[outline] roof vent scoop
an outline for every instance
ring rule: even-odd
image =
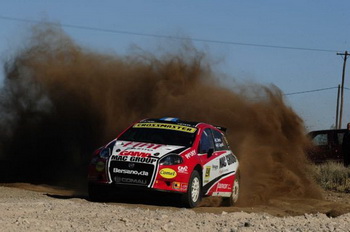
[[[176,122],[180,121],[179,120],[179,118],[168,117],[164,117],[159,120],[165,121]]]

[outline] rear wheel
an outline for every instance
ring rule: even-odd
[[[183,204],[187,207],[192,208],[196,207],[200,202],[202,197],[202,189],[201,178],[197,170],[194,170],[191,175],[188,185],[187,193],[183,194],[182,199]]]
[[[240,183],[240,178],[239,173],[237,173],[234,180],[232,189],[231,196],[226,198],[223,198],[223,205],[226,206],[234,206],[237,202],[239,197]]]

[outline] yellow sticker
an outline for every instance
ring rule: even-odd
[[[176,171],[170,168],[164,168],[162,169],[161,169],[159,173],[163,178],[170,179],[175,178],[177,175]]]
[[[205,174],[205,178],[209,178],[210,176],[211,166],[207,166],[206,169]]]
[[[133,126],[135,128],[147,128],[164,129],[173,130],[185,132],[190,133],[194,133],[196,130],[196,128],[185,126],[175,124],[159,123],[138,123]]]

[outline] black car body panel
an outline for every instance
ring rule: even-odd
[[[342,147],[343,137],[347,129],[332,129],[330,130],[324,130],[312,131],[308,133],[308,137],[309,136],[313,143],[313,147],[308,150],[307,154],[311,161],[315,163],[322,163],[328,161],[343,162],[343,151]]]

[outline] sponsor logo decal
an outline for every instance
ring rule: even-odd
[[[181,190],[186,191],[188,187],[188,184],[186,183],[177,182],[173,182],[172,187],[173,189],[177,190]]]
[[[226,159],[225,157],[222,157],[219,159],[219,164],[221,169],[222,168],[227,166]]]
[[[159,173],[163,178],[170,179],[175,178],[177,176],[177,172],[174,170],[170,168],[165,168],[161,169]]]
[[[226,155],[226,157],[228,165],[230,165],[236,162],[236,158],[231,154],[227,154],[229,155]]]
[[[135,167],[135,163],[129,163],[128,166],[130,168],[134,168]]]
[[[146,163],[152,163],[156,162],[156,159],[149,158],[137,157],[130,157],[129,161],[131,162]]]
[[[125,169],[113,168],[113,172],[115,173],[126,174],[134,175],[147,176],[149,175],[149,173],[145,171],[141,171],[133,170]]]
[[[205,172],[205,177],[206,179],[210,177],[211,166],[207,166]]]
[[[220,167],[218,165],[212,165],[213,170],[216,170]]]
[[[188,174],[188,166],[178,166],[178,173]]]
[[[115,181],[118,183],[122,183],[137,184],[143,184],[143,185],[147,183],[147,181],[145,180],[137,179],[129,178],[125,178],[115,177]]]
[[[214,138],[215,145],[217,148],[221,148],[224,147],[224,144],[220,138]]]
[[[99,161],[96,165],[96,170],[100,172],[104,170],[105,166],[105,163],[100,161],[100,163]]]
[[[181,187],[181,183],[179,182],[173,182],[172,186],[173,188],[174,189],[179,190]]]
[[[184,156],[188,159],[189,159],[194,156],[196,155],[196,151],[194,150],[193,150]]]
[[[153,158],[142,157],[132,156],[125,156],[115,155],[117,156],[112,156],[112,160],[117,161],[133,162],[138,163],[147,163],[151,164],[156,162],[157,160]]]
[[[219,172],[219,174],[222,174],[229,171],[229,169],[227,168],[223,168],[225,169],[220,169]]]
[[[218,188],[223,189],[227,189],[229,185],[229,184],[218,183]]]
[[[135,128],[148,128],[163,129],[180,131],[189,133],[193,133],[197,130],[196,128],[180,125],[164,123],[138,123],[133,126]]]
[[[235,157],[231,154],[229,154],[225,156],[220,158],[219,160],[219,164],[220,168],[223,168],[236,162],[236,161]]]
[[[129,151],[125,150],[127,151],[123,151],[118,154],[121,155],[132,156],[143,157],[147,157],[151,155],[150,153],[141,152],[137,151]]]
[[[127,160],[131,157],[124,156],[121,156],[117,155],[119,156],[112,156],[111,160],[122,161],[129,161]]]
[[[149,143],[135,142],[127,142],[122,144],[120,144],[124,147],[131,146],[133,149],[138,148],[136,149],[140,150],[157,149],[163,146],[164,145],[156,144]]]

